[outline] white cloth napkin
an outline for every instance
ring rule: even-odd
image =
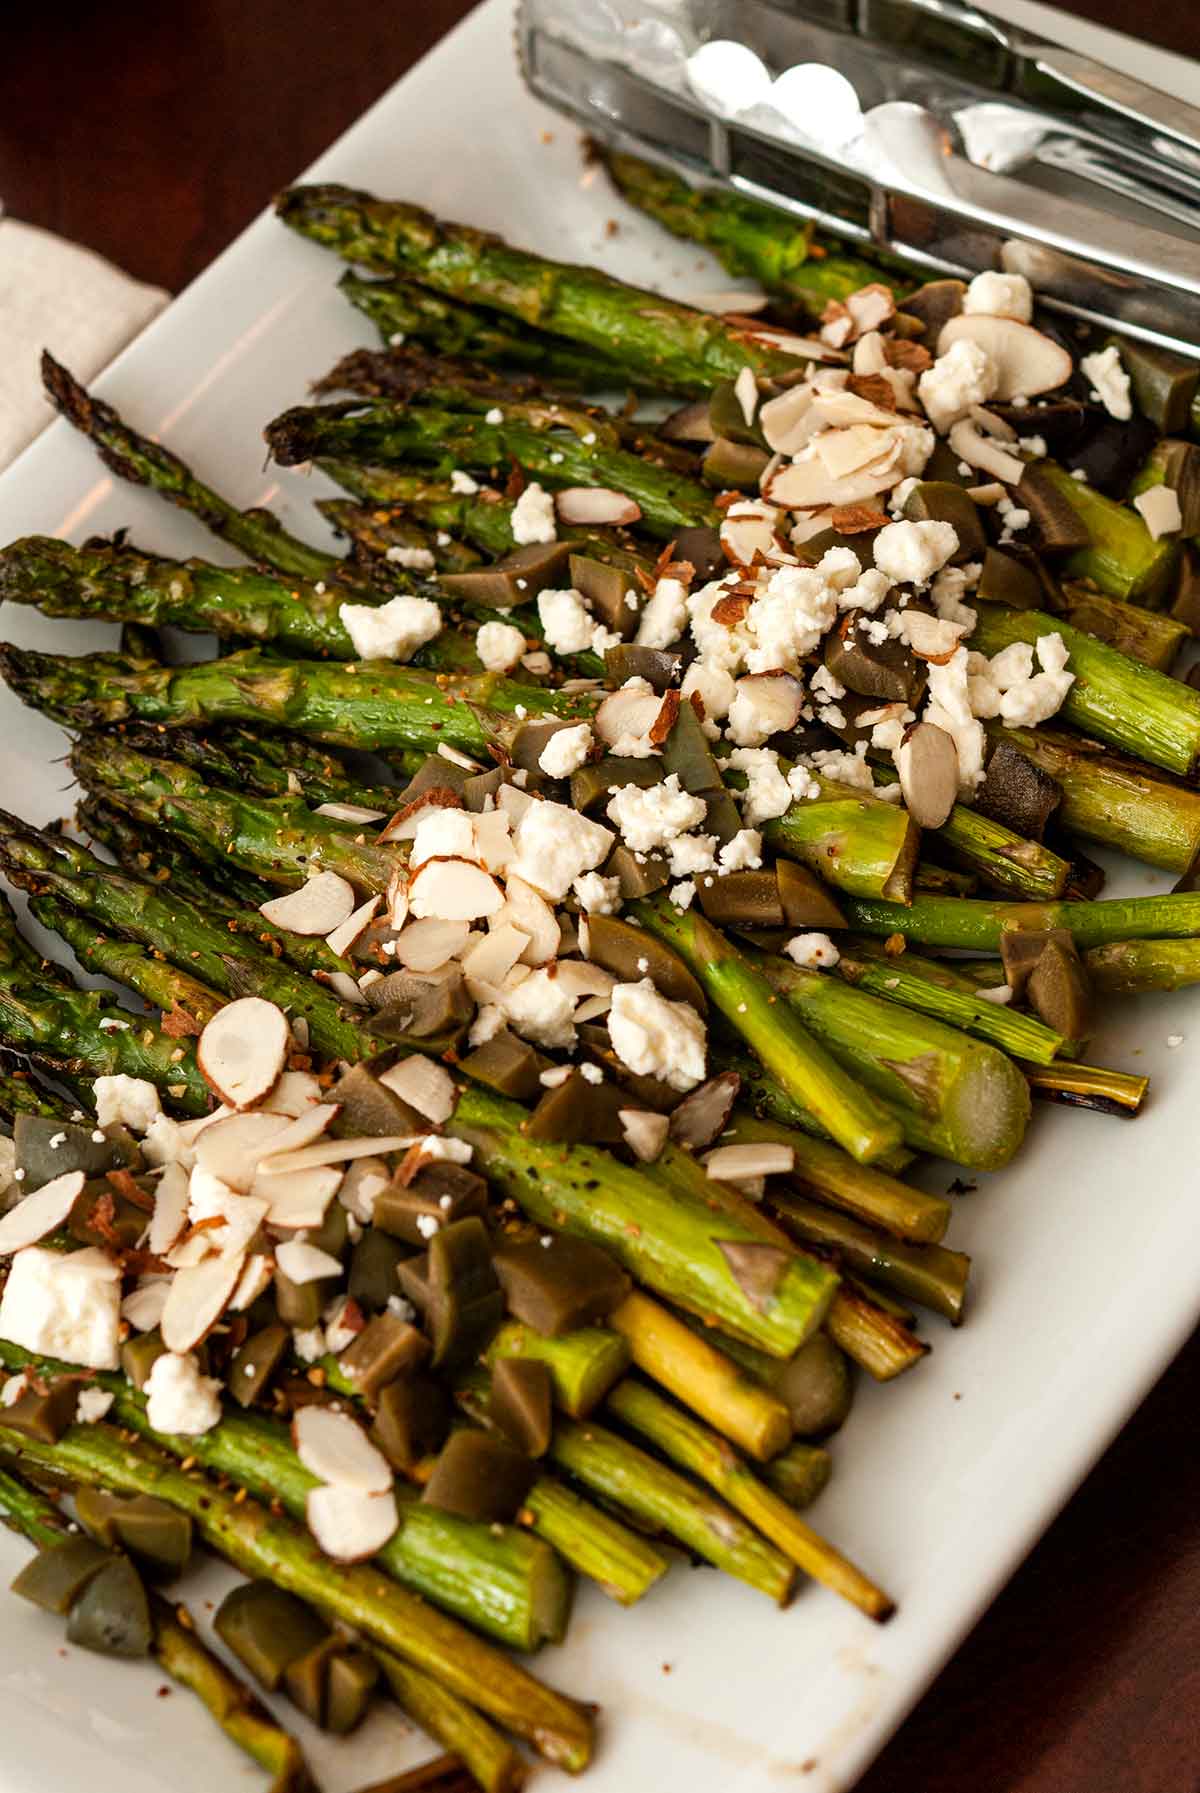
[[[38,228],[5,218],[0,219],[0,470],[7,465],[51,420],[54,413],[43,397],[39,369],[40,350],[48,345],[81,381],[88,382],[170,301],[167,292],[135,281],[98,255]]]

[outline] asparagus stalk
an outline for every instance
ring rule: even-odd
[[[787,1232],[799,1242],[829,1250],[850,1269],[901,1297],[933,1310],[956,1325],[962,1321],[970,1264],[968,1255],[937,1245],[917,1245],[890,1239],[877,1230],[806,1199],[793,1188],[779,1186],[777,1179],[769,1193],[771,1211]]]
[[[691,186],[665,168],[619,152],[607,151],[602,159],[621,196],[679,237],[696,242],[711,250],[732,275],[756,278],[765,289],[819,314],[829,299],[842,300],[863,286],[884,278],[877,266],[816,243],[812,224],[738,194]]]
[[[759,1462],[777,1455],[790,1442],[792,1427],[785,1403],[741,1372],[733,1362],[658,1303],[635,1290],[611,1317],[612,1326],[628,1341],[633,1363]]]
[[[787,1129],[803,1131],[811,1138],[832,1144],[830,1135],[809,1111],[794,1100],[776,1079],[764,1070],[756,1057],[748,1053],[732,1050],[723,1040],[710,1038],[709,1060],[712,1071],[736,1071],[741,1079],[741,1099],[759,1118],[770,1119]],[[871,1167],[856,1167],[861,1170],[879,1171],[895,1178],[902,1174],[916,1154],[902,1143],[876,1159]]]
[[[36,1085],[26,1071],[11,1067],[0,1059],[0,1118],[11,1123],[18,1114],[38,1115],[48,1118],[65,1118],[69,1111],[67,1105]]]
[[[952,964],[925,959],[911,953],[881,958],[872,953],[860,954],[842,948],[837,973],[852,986],[934,1018],[1000,1048],[1012,1057],[1049,1065],[1067,1043],[1062,1036],[1037,1019],[987,999],[967,980],[957,977]]]
[[[639,506],[646,531],[669,541],[683,528],[720,521],[709,490],[688,475],[597,439],[597,426],[580,433],[559,414],[542,407],[537,422],[508,410],[500,423],[488,423],[485,415],[431,407],[409,408],[380,402],[367,404],[293,408],[274,420],[263,433],[277,463],[287,466],[324,458],[431,466],[445,477],[458,467],[484,473],[515,461],[528,474],[552,489],[581,485],[610,487],[623,493]]]
[[[564,1147],[528,1137],[522,1130],[526,1109],[475,1087],[464,1090],[446,1130],[473,1144],[483,1172],[538,1225],[558,1227],[606,1247],[642,1284],[759,1346],[773,1356],[790,1356],[821,1322],[836,1287],[836,1277],[814,1262],[797,1257],[783,1259],[774,1292],[756,1304],[741,1288],[720,1245],[756,1242],[757,1233],[590,1145]]]
[[[456,573],[475,569],[483,565],[483,556],[469,544],[453,537],[441,527],[433,534],[400,508],[356,504],[352,499],[318,499],[317,508],[336,533],[351,539],[354,558],[378,577],[392,564],[387,558],[393,549],[423,550],[432,557],[432,564],[438,573]]]
[[[105,465],[119,478],[151,488],[194,515],[219,537],[232,543],[257,562],[304,581],[338,577],[344,566],[338,559],[289,535],[271,512],[259,508],[242,512],[197,478],[176,454],[132,429],[107,402],[91,396],[48,351],[43,351],[41,369],[45,393],[59,414],[92,441]]]
[[[666,1532],[708,1563],[747,1583],[782,1606],[788,1604],[794,1588],[795,1570],[787,1557],[729,1507],[593,1419],[583,1422],[560,1418],[555,1426],[549,1450],[550,1459],[584,1486],[652,1532]],[[485,1396],[481,1378],[469,1374],[460,1385],[459,1396],[468,1413],[482,1414]]]
[[[613,1416],[640,1433],[675,1464],[708,1484],[813,1579],[832,1589],[879,1623],[887,1620],[895,1610],[892,1599],[797,1516],[791,1507],[769,1487],[719,1437],[651,1389],[627,1377],[609,1396],[608,1407]]]
[[[134,719],[178,728],[228,721],[257,723],[290,730],[333,746],[384,753],[415,748],[429,754],[443,745],[486,759],[490,734],[476,706],[509,715],[528,704],[531,688],[486,675],[449,682],[383,660],[345,664],[293,661],[254,649],[180,667],[150,668],[117,655],[96,653],[80,658],[51,655],[0,643],[0,673],[21,699],[74,729]],[[537,695],[538,710],[569,719],[588,718],[595,706],[586,696],[541,690]]]
[[[1110,597],[1137,602],[1152,608],[1160,607],[1170,583],[1178,553],[1177,544],[1167,538],[1155,541],[1139,513],[1101,494],[1052,462],[1038,462],[1038,469],[1060,500],[1066,503],[1091,536],[1089,547],[1072,552],[1064,561],[1063,571],[1066,578],[1090,580]]]
[[[991,887],[1009,896],[1031,900],[1053,900],[1065,894],[1071,873],[1070,863],[1043,843],[1025,839],[1007,826],[962,803],[955,803],[945,823],[934,832],[959,862],[978,874]],[[878,784],[889,786],[899,781],[893,767],[875,765],[872,772]],[[895,895],[891,900],[906,900]]]
[[[1017,640],[1035,644],[1041,636],[1058,631],[1070,653],[1070,669],[1076,676],[1060,710],[1060,718],[1099,740],[1180,776],[1190,776],[1200,762],[1200,693],[1176,680],[1142,665],[1056,618],[1041,612],[983,604],[970,642],[971,648],[992,656]]]
[[[842,1284],[833,1302],[826,1323],[829,1336],[856,1363],[878,1381],[889,1381],[916,1365],[929,1349],[907,1326],[870,1299],[861,1290]]]
[[[1009,930],[1063,928],[1071,932],[1081,951],[1122,940],[1189,939],[1200,933],[1200,896],[1190,893],[1171,893],[1159,896],[1034,904],[919,896],[908,906],[848,899],[844,905],[851,927],[874,936],[897,935],[918,944],[986,953],[998,952],[1001,934]]]
[[[793,356],[758,341],[756,332],[737,330],[716,317],[627,285],[595,269],[558,262],[510,247],[487,233],[436,219],[416,206],[379,200],[343,186],[292,187],[277,200],[277,214],[292,228],[340,254],[345,260],[387,274],[406,274],[439,293],[501,312],[606,356],[618,343],[626,379],[647,389],[703,395],[747,365],[762,377],[782,377],[803,365]]]
[[[1011,1159],[1023,1139],[1030,1108],[1028,1090],[1019,1070],[995,1047],[971,1038],[952,1027],[851,986],[838,979],[773,958],[763,960],[763,975],[846,1070],[902,1112],[907,1143],[982,1170],[1000,1168]]]
[[[0,1428],[0,1443],[13,1456],[86,1485],[152,1495],[189,1514],[204,1541],[248,1575],[271,1580],[404,1659],[434,1675],[438,1681],[530,1743],[549,1760],[576,1772],[586,1765],[592,1749],[592,1719],[581,1706],[534,1679],[509,1658],[379,1573],[373,1565],[332,1565],[303,1526],[234,1489],[184,1471],[151,1444],[122,1435],[105,1423],[71,1427],[55,1445]],[[5,1356],[16,1348],[3,1344]]]
[[[521,1755],[477,1710],[430,1675],[394,1653],[376,1646],[374,1651],[392,1695],[409,1717],[460,1764],[484,1793],[519,1793],[529,1773]]]
[[[376,809],[386,818],[395,809],[400,787],[366,784],[331,754],[296,737],[276,735],[236,726],[202,735],[185,730],[166,732],[133,723],[120,730],[124,746],[149,756],[167,756],[204,774],[210,781],[261,796],[301,796],[310,807],[335,802]]]
[[[200,903],[226,916],[244,907],[253,910],[276,893],[273,887],[235,868],[214,861],[203,862],[173,837],[156,829],[140,828],[131,817],[101,798],[87,793],[76,806],[76,820],[79,831],[111,852],[115,861],[155,885],[169,882],[175,894],[194,904]]]
[[[727,1135],[735,1143],[774,1143],[788,1145],[794,1153],[794,1174],[817,1194],[821,1201],[900,1239],[934,1245],[944,1237],[952,1209],[946,1200],[905,1184],[875,1166],[860,1166],[834,1146],[805,1136],[787,1125],[735,1110]]]
[[[1180,940],[1146,940],[1115,942],[1092,949],[1084,954],[1084,962],[1094,987],[1103,994],[1132,995],[1155,991],[1173,991],[1200,982],[1200,939]]]
[[[494,1334],[486,1350],[485,1361],[490,1367],[501,1358],[519,1357],[544,1362],[551,1373],[555,1403],[574,1418],[587,1418],[630,1364],[630,1346],[619,1332],[608,1327],[585,1327],[557,1336],[543,1335],[519,1321],[509,1319]]]
[[[823,779],[819,799],[797,801],[784,814],[764,824],[763,837],[777,853],[805,864],[835,887],[856,896],[888,896],[891,901],[906,902],[911,895],[920,839],[919,829],[903,807]],[[730,773],[727,782],[735,789],[744,783],[744,777]]]
[[[1170,673],[1184,642],[1191,632],[1187,625],[1159,612],[1107,596],[1091,586],[1068,580],[1061,585],[1055,610],[1075,627],[1089,633],[1127,656],[1163,673]]]
[[[149,1080],[165,1092],[177,1109],[192,1116],[206,1112],[211,1104],[210,1094],[197,1066],[193,1045],[120,1008],[106,992],[76,989],[36,957],[19,937],[10,911],[0,901],[0,1041],[33,1057],[87,1078],[120,1073]]]
[[[433,353],[445,356],[465,356],[484,365],[533,374],[553,385],[568,389],[623,389],[629,378],[619,359],[597,350],[585,349],[526,325],[517,318],[501,321],[491,313],[436,293],[404,277],[367,280],[349,270],[339,281],[339,291],[375,325],[384,343],[416,342]]]
[[[629,911],[652,933],[679,952],[725,1019],[746,1041],[793,1099],[813,1112],[840,1145],[859,1163],[872,1163],[899,1143],[899,1127],[894,1117],[844,1071],[786,1008],[781,1009],[767,980],[717,929],[692,911],[683,912],[666,903],[640,902]]]
[[[1034,730],[988,725],[990,735],[1017,748],[1058,781],[1062,788],[1059,822],[1071,833],[1122,851],[1141,861],[1177,872],[1185,871],[1200,850],[1200,793],[1152,776],[1142,765],[1108,754],[1085,738],[1041,727]]]
[[[198,1034],[223,1005],[225,999],[195,977],[143,951],[142,947],[107,936],[52,895],[32,895],[29,906],[32,914],[44,926],[62,936],[86,971],[104,975],[132,990],[145,1001],[159,1008],[184,1035]]]
[[[1064,1063],[1046,1067],[1028,1067],[1027,1076],[1034,1094],[1047,1100],[1123,1117],[1130,1117],[1139,1113],[1149,1089],[1149,1077],[1072,1063]]]
[[[204,1645],[185,1606],[174,1607],[158,1593],[150,1591],[151,1653],[165,1673],[200,1699],[229,1739],[272,1775],[272,1793],[315,1793],[315,1785],[297,1741],[274,1720],[249,1687]],[[0,1519],[40,1549],[52,1548],[70,1534],[70,1529],[56,1506],[34,1486],[0,1469]]]

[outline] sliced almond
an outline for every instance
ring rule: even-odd
[[[510,818],[504,810],[497,809],[474,816],[474,829],[476,850],[481,863],[488,872],[495,874],[502,872],[512,856],[513,850]]]
[[[176,1243],[183,1229],[187,1216],[189,1197],[189,1178],[181,1163],[171,1163],[165,1166],[155,1190],[154,1207],[145,1243],[148,1251],[155,1256],[164,1256]]]
[[[435,859],[424,862],[411,880],[410,901],[413,915],[419,919],[467,922],[483,919],[497,912],[504,904],[504,894],[495,879],[480,866],[469,861],[454,859]]]
[[[845,303],[859,336],[867,332],[877,331],[881,325],[895,315],[895,298],[891,288],[879,282],[872,282],[848,295]]]
[[[427,811],[440,808],[460,810],[465,808],[461,795],[448,787],[435,787],[431,786],[397,810],[376,837],[376,844],[387,844],[412,839],[422,818]]]
[[[859,423],[828,429],[816,437],[813,444],[817,458],[830,478],[839,480],[870,466],[887,450],[889,443],[883,436],[879,427],[871,423]]]
[[[600,486],[569,487],[558,492],[554,501],[560,521],[569,524],[626,526],[638,522],[642,514],[640,507],[620,491]]]
[[[770,1175],[790,1173],[794,1169],[795,1156],[793,1147],[772,1142],[754,1142],[714,1148],[703,1160],[707,1176],[713,1180],[740,1182]]]
[[[581,1025],[607,1014],[611,1008],[611,991],[604,994],[586,998],[578,1006],[575,1012],[574,1021]]]
[[[598,707],[592,724],[594,736],[608,747],[632,740],[646,740],[661,708],[661,698],[653,692],[634,687],[619,689],[609,694]]]
[[[901,613],[902,637],[917,657],[935,664],[946,664],[955,652],[966,625],[913,610]]]
[[[789,731],[796,726],[805,702],[804,688],[799,679],[784,671],[773,671],[743,676],[736,681],[736,692],[751,696],[756,716],[761,719],[761,727],[769,734]]]
[[[987,353],[997,373],[997,384],[993,397],[1001,402],[1020,397],[1032,397],[1059,388],[1070,379],[1074,370],[1071,356],[1067,350],[1034,327],[1012,318],[973,313],[964,313],[948,319],[939,336],[937,350],[939,356],[944,355],[957,340],[968,340],[976,344]]]
[[[325,936],[348,918],[355,906],[355,894],[352,886],[336,872],[324,871],[318,873],[297,889],[260,905],[259,912],[271,923],[295,933],[308,936]]]
[[[251,1114],[234,1114],[205,1132],[197,1143],[196,1154],[197,1166],[239,1193],[249,1193],[258,1162],[270,1149],[273,1141],[289,1130],[291,1124],[286,1116],[261,1111]]]
[[[494,986],[499,984],[511,967],[517,963],[530,942],[530,934],[509,922],[500,922],[494,916],[491,920],[492,932],[478,936],[464,953],[461,962],[466,978]]]
[[[740,370],[734,381],[734,395],[738,402],[746,425],[750,427],[753,423],[759,397],[757,382],[753,370],[747,365]]]
[[[366,1494],[381,1494],[393,1488],[394,1476],[390,1464],[350,1414],[334,1408],[314,1404],[299,1409],[292,1422],[292,1438],[301,1464],[324,1483]]]
[[[409,915],[408,886],[408,878],[406,870],[398,869],[390,878],[385,898],[387,920],[391,928],[398,931],[403,927]]]
[[[237,1251],[209,1256],[197,1265],[176,1271],[165,1303],[161,1323],[162,1340],[170,1351],[185,1354],[197,1345],[226,1308],[240,1280],[244,1264],[244,1252]]]
[[[673,1110],[669,1118],[669,1133],[675,1143],[692,1152],[701,1152],[709,1148],[725,1129],[740,1090],[741,1078],[737,1072],[725,1072],[711,1078],[688,1095]]]
[[[744,333],[746,339],[768,348],[808,361],[835,362],[844,360],[844,356],[835,352],[837,345],[767,326],[757,325],[752,319],[748,321],[755,326]]]
[[[229,1002],[204,1027],[197,1046],[197,1062],[206,1081],[222,1101],[239,1110],[252,1107],[266,1096],[283,1070],[292,1040],[287,1016],[273,1003],[254,995]]]
[[[323,1279],[340,1278],[344,1268],[338,1259],[320,1248],[299,1240],[289,1240],[278,1244],[275,1254],[277,1267],[288,1280],[298,1285]]]
[[[510,875],[505,884],[506,900],[504,906],[489,922],[498,930],[509,925],[527,936],[527,943],[520,955],[518,964],[521,968],[545,965],[557,956],[561,935],[558,921],[553,908],[541,894],[519,877]]]
[[[1025,463],[1005,450],[996,442],[984,436],[973,422],[963,419],[953,425],[949,433],[950,448],[958,459],[1009,484],[1017,484],[1023,476]]]
[[[255,1181],[255,1192],[259,1190],[261,1184],[269,1186],[271,1180],[309,1170],[348,1162],[355,1158],[404,1150],[419,1142],[423,1135],[383,1136],[353,1140],[328,1140],[290,1153],[268,1156],[262,1160]]]
[[[723,316],[732,314],[741,317],[753,316],[768,308],[771,301],[767,293],[742,291],[735,289],[705,292],[690,297],[686,302],[696,309]]]
[[[374,919],[382,901],[381,895],[375,895],[352,912],[340,926],[333,929],[326,937],[326,943],[332,952],[339,956],[345,956]]]
[[[720,542],[727,559],[737,567],[746,568],[777,546],[775,513],[772,505],[771,515],[727,513],[719,527]]]
[[[134,1331],[141,1333],[150,1332],[160,1325],[166,1300],[171,1284],[171,1279],[164,1276],[146,1282],[132,1291],[121,1303],[121,1316]]]
[[[328,1483],[311,1489],[306,1498],[306,1522],[323,1553],[335,1561],[351,1563],[364,1560],[378,1553],[393,1535],[400,1521],[394,1491],[372,1494]]]
[[[1153,539],[1157,540],[1180,531],[1183,525],[1182,511],[1176,491],[1166,485],[1158,485],[1140,494],[1133,499],[1134,508],[1140,513]]]
[[[432,972],[439,969],[466,948],[470,933],[469,923],[462,921],[449,921],[432,916],[408,922],[396,941],[395,959],[398,965],[415,972]]]
[[[359,825],[364,825],[385,819],[387,812],[348,803],[333,801],[318,805],[313,813]]]
[[[366,1000],[355,978],[349,972],[336,971],[321,974],[321,981],[343,1002],[358,1007],[365,1006]]]
[[[379,1081],[432,1122],[439,1125],[449,1119],[457,1102],[458,1091],[453,1079],[443,1065],[420,1054],[413,1054],[381,1074]]]
[[[640,1162],[651,1163],[657,1159],[666,1145],[669,1131],[669,1117],[659,1113],[630,1109],[620,1109],[618,1115],[626,1143]]]
[[[62,1225],[83,1188],[86,1179],[82,1171],[74,1170],[54,1178],[23,1199],[0,1220],[0,1254],[12,1253],[34,1244]]]
[[[300,1150],[319,1140],[340,1112],[340,1103],[322,1102],[308,1108],[282,1131],[270,1137],[269,1146],[265,1141],[254,1154],[255,1165],[261,1162],[269,1155],[276,1156]]]
[[[248,1308],[264,1294],[271,1283],[274,1271],[273,1260],[264,1254],[256,1253],[247,1259],[240,1278],[228,1304],[229,1311],[241,1312]]]
[[[1010,444],[1019,442],[1019,432],[1009,423],[994,412],[981,405],[971,405],[969,413],[970,417],[984,435]]]
[[[803,447],[818,425],[812,416],[814,391],[810,384],[795,385],[763,403],[759,411],[759,426],[770,450],[788,456],[795,454]]]
[[[256,1175],[252,1190],[254,1196],[268,1202],[266,1221],[273,1228],[287,1231],[320,1227],[330,1202],[338,1192],[342,1179],[340,1166],[318,1165],[277,1176],[261,1169]]]
[[[901,790],[909,813],[920,827],[939,828],[945,823],[958,797],[959,767],[957,750],[953,737],[932,723],[921,721],[908,730],[895,755]]]
[[[272,1089],[266,1105],[270,1112],[294,1118],[306,1112],[313,1104],[321,1102],[323,1094],[320,1082],[313,1073],[298,1071],[285,1071]]]
[[[894,449],[889,460],[882,452],[879,461],[851,475],[833,478],[810,447],[800,459],[781,466],[763,487],[764,494],[770,501],[786,508],[802,510],[831,507],[864,501],[897,484],[901,476],[896,464],[899,458],[900,443],[898,435],[890,446],[880,442],[881,452],[886,446]]]
[[[572,997],[579,998],[610,994],[618,980],[613,974],[602,967],[579,959],[563,959],[558,962],[555,972],[555,983]]]

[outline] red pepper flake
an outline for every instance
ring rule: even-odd
[[[884,952],[889,956],[896,957],[904,953],[906,949],[906,938],[901,934],[895,933],[887,937],[884,943]]]

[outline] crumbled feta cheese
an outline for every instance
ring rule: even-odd
[[[946,664],[930,663],[927,670],[929,699],[923,718],[941,728],[954,739],[959,763],[959,786],[961,794],[970,795],[983,777],[984,731],[973,713],[968,686],[968,651],[960,646]]]
[[[516,875],[551,900],[562,900],[578,876],[601,865],[615,842],[611,831],[563,805],[544,800],[531,800],[516,826],[513,837],[514,855],[508,866],[508,876]]]
[[[939,618],[962,624],[968,632],[974,628],[977,618],[976,611],[962,601],[966,594],[978,584],[982,571],[982,562],[974,562],[961,566],[945,566],[934,577],[929,594]]]
[[[95,1386],[82,1389],[78,1398],[76,1413],[76,1422],[80,1424],[95,1423],[103,1419],[111,1407],[115,1398],[113,1394]]]
[[[737,748],[730,754],[727,762],[731,769],[744,772],[747,779],[746,790],[739,799],[745,821],[751,825],[770,820],[781,815],[791,806],[794,793],[780,768],[778,754],[771,749],[760,748]]]
[[[431,571],[435,565],[435,557],[429,548],[417,546],[394,545],[388,548],[385,556],[386,560],[413,571]]]
[[[726,735],[736,746],[754,748],[762,746],[778,728],[778,707],[772,701],[771,695],[757,680],[743,680],[738,683],[733,700],[728,711]]]
[[[594,1085],[600,1085],[604,1080],[604,1073],[597,1064],[586,1062],[580,1065],[580,1071],[585,1080]]]
[[[1059,710],[1074,680],[1074,675],[1065,669],[1069,655],[1060,633],[1056,631],[1039,636],[1036,645],[1037,657],[1042,670],[1035,674],[1032,670],[1032,656],[1026,643],[1012,645],[1025,648],[1028,659],[1012,663],[1011,669],[998,670],[998,663],[1012,651],[1010,647],[991,661],[992,680],[1002,692],[999,709],[1000,718],[1011,725],[1032,727],[1049,719]]]
[[[292,1334],[293,1348],[300,1361],[309,1364],[317,1362],[325,1353],[327,1340],[323,1326],[318,1324],[311,1328],[305,1329],[294,1329]]]
[[[890,523],[881,528],[875,540],[874,553],[877,568],[897,583],[927,584],[946,564],[957,551],[959,544],[957,533],[952,523],[936,520],[913,521],[904,520]]]
[[[430,1215],[422,1214],[417,1216],[416,1227],[421,1237],[427,1240],[432,1238],[440,1228],[441,1223],[437,1217]]]
[[[680,639],[688,623],[687,588],[678,578],[664,577],[658,580],[653,593],[642,610],[635,640],[638,645],[656,649],[667,649]]]
[[[1025,453],[1035,458],[1041,459],[1046,457],[1048,453],[1048,446],[1046,440],[1043,436],[1035,434],[1031,435],[1018,437],[1018,447]]]
[[[539,769],[550,778],[566,778],[587,760],[593,741],[591,726],[585,722],[571,727],[557,730],[551,735],[539,758]]]
[[[94,1369],[115,1369],[118,1365],[118,1334],[121,1292],[121,1267],[96,1247],[64,1253],[29,1246],[14,1253],[0,1304],[0,1336],[30,1351]]]
[[[683,790],[677,774],[672,773],[660,783],[645,789],[632,784],[620,787],[607,803],[606,813],[620,833],[626,845],[636,852],[648,852],[666,845],[680,835],[693,829],[706,815],[706,806],[703,799]]]
[[[808,968],[832,968],[839,962],[840,954],[829,935],[822,932],[814,931],[799,934],[787,942],[783,949],[784,953],[793,959],[797,965]]]
[[[660,995],[649,977],[638,982],[618,984],[614,987],[608,1025],[613,1048],[621,1062],[634,1074],[658,1077],[677,1090],[688,1091],[704,1079],[706,1068],[706,1031],[704,1021],[689,1003],[672,1001]]]
[[[538,611],[544,637],[549,647],[557,654],[566,655],[590,651],[602,654],[609,648],[619,644],[620,637],[596,622],[588,610],[580,593],[572,588],[562,590],[544,590],[537,596]]]
[[[0,1405],[6,1408],[12,1406],[25,1395],[29,1388],[29,1381],[26,1373],[22,1372],[6,1379],[0,1389]]]
[[[535,1044],[554,1049],[574,1046],[576,1035],[573,1020],[575,998],[546,967],[534,970],[514,987],[504,992],[502,1000],[504,1015],[517,1033]]]
[[[757,829],[743,828],[721,847],[718,856],[720,868],[726,872],[760,868],[762,863],[762,835]]]
[[[495,426],[502,424],[504,420],[504,412],[498,405],[489,409],[485,415],[485,422],[490,425]]]
[[[669,842],[667,850],[671,877],[682,878],[712,870],[716,863],[715,852],[718,837],[711,835],[682,834]]]
[[[461,858],[472,859],[478,857],[473,815],[469,811],[446,808],[427,808],[419,817],[410,852],[410,865],[414,870],[430,858]]]
[[[479,1008],[469,1030],[467,1043],[473,1048],[485,1044],[503,1030],[505,1023],[505,1012],[497,1005],[485,1004]]]
[[[486,670],[501,674],[507,672],[524,655],[526,644],[525,637],[522,631],[514,625],[494,620],[483,624],[477,632],[475,643],[477,655]]]
[[[480,490],[479,483],[470,475],[461,469],[454,469],[450,476],[450,485],[452,493],[468,496],[477,494]]]
[[[511,528],[514,542],[519,545],[554,543],[557,538],[555,508],[552,496],[537,482],[532,482],[524,488],[515,504],[511,519]]]
[[[816,567],[782,566],[774,570],[746,613],[743,626],[752,638],[746,652],[746,663],[751,671],[796,670],[801,660],[816,648],[837,617],[839,592],[857,579],[862,568],[850,550],[830,549]],[[854,580],[830,577],[841,573],[840,556],[848,555],[853,564]]]
[[[1021,274],[1009,274],[996,271],[985,271],[972,279],[963,298],[963,311],[967,314],[979,314],[1012,318],[1024,323],[1030,322],[1033,308],[1033,292],[1029,280]]]
[[[838,592],[838,606],[841,611],[858,610],[868,613],[878,610],[891,588],[893,582],[886,573],[873,567],[863,570],[858,579]]]
[[[1092,386],[1091,396],[1103,405],[1110,415],[1121,421],[1131,420],[1132,414],[1130,380],[1121,363],[1119,352],[1115,344],[1081,358],[1080,371]]]
[[[669,895],[672,904],[682,910],[689,909],[696,893],[696,886],[694,880],[685,880],[676,884],[670,888]]]
[[[430,1134],[422,1141],[421,1158],[465,1165],[471,1162],[473,1155],[473,1147],[467,1142],[450,1136]]]
[[[339,617],[351,639],[356,654],[360,660],[385,659],[405,662],[422,646],[436,636],[443,626],[443,613],[437,602],[407,594],[399,594],[380,606],[345,604],[339,605]]]
[[[103,1127],[115,1124],[124,1125],[137,1134],[145,1134],[162,1112],[158,1089],[146,1080],[121,1074],[96,1077],[93,1086],[98,1126]]]
[[[605,877],[595,870],[574,879],[572,888],[581,907],[586,913],[606,915],[617,913],[621,903],[619,876]]]
[[[572,1073],[572,1068],[569,1064],[553,1066],[540,1074],[539,1081],[542,1086],[549,1089],[562,1087],[569,1079]]]
[[[921,401],[935,429],[942,434],[947,433],[951,425],[967,416],[972,406],[984,404],[995,394],[999,378],[994,362],[982,346],[962,336],[920,376],[917,389]]]
[[[855,751],[832,750],[821,750],[810,755],[811,763],[822,776],[835,782],[870,791],[874,788],[871,772],[865,758],[866,743],[861,741]]]
[[[194,1435],[208,1432],[221,1418],[220,1381],[200,1375],[195,1355],[166,1352],[156,1359],[144,1387],[147,1400],[147,1419],[154,1430],[181,1435]]]

